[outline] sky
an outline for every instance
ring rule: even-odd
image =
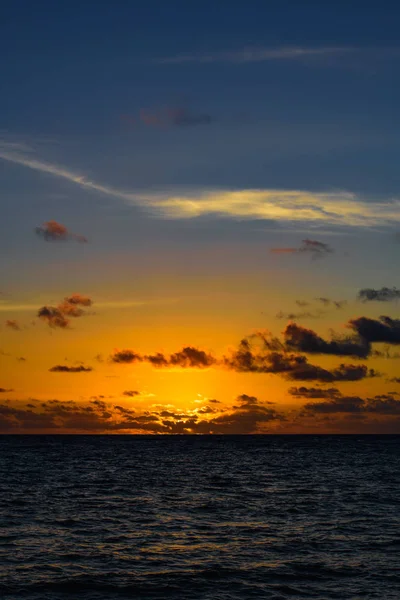
[[[31,3],[5,0],[0,21],[0,207],[0,433],[219,434],[278,433],[400,433],[400,336],[398,263],[400,258],[399,87],[400,47],[398,40],[400,9],[392,2],[356,6],[346,2],[184,1]]]

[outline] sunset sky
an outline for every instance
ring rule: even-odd
[[[172,1],[81,3],[13,1],[1,8],[0,33],[2,91],[0,107],[0,433],[400,433],[400,337],[398,264],[400,257],[399,87],[400,47],[398,43],[399,10],[391,3],[352,9],[348,2]]]

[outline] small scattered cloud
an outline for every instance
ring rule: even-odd
[[[315,300],[320,303],[325,307],[330,306],[331,302],[332,301],[328,298],[324,297],[319,297],[315,299]]]
[[[154,109],[141,109],[138,116],[128,115],[120,115],[123,121],[131,126],[135,126],[141,123],[149,127],[160,129],[165,129],[173,127],[178,128],[184,128],[211,124],[217,119],[207,113],[193,111],[183,106],[176,107],[169,107]]]
[[[347,303],[347,301],[343,300],[341,301],[332,301],[336,309],[341,310]]]
[[[333,399],[341,395],[341,394],[338,388],[331,388],[307,387],[301,386],[303,387],[291,387],[288,391],[289,394],[295,397],[300,398],[306,398],[310,399],[325,398]]]
[[[0,393],[5,393],[12,392],[15,391],[11,388],[6,388],[0,387]]]
[[[52,367],[48,370],[51,372],[62,373],[76,373],[89,372],[93,371],[93,367],[86,367],[82,365],[77,366],[57,365]]]
[[[291,321],[293,320],[312,319],[321,318],[324,312],[320,311],[312,312],[308,311],[293,313],[295,312],[286,312],[280,311],[276,314],[276,318],[282,320],[282,319]]]
[[[112,362],[122,364],[131,364],[137,362],[142,362],[143,359],[141,355],[132,351],[128,349],[121,350],[115,350],[113,354],[112,354],[110,358]]]
[[[82,235],[75,234],[69,231],[65,226],[55,220],[51,220],[44,223],[40,227],[36,227],[35,230],[36,234],[41,237],[48,242],[67,241],[72,240],[76,241],[80,243],[87,243],[88,241],[86,237]]]
[[[18,321],[13,319],[7,319],[5,323],[6,327],[7,327],[15,331],[20,331],[21,329],[21,327]]]
[[[366,288],[359,290],[357,298],[365,303],[371,301],[388,302],[398,300],[400,299],[400,290],[395,287],[390,288],[386,287],[379,288],[381,289]]]
[[[334,251],[328,244],[315,240],[307,239],[303,239],[301,246],[297,248],[293,247],[283,247],[273,248],[269,251],[274,254],[308,254],[314,259],[322,258],[323,257],[334,252]]]
[[[86,308],[92,305],[92,300],[87,296],[79,294],[72,294],[71,296],[67,297],[57,306],[44,306],[39,309],[37,315],[41,320],[46,322],[51,328],[56,328],[65,329],[69,326],[71,318],[77,318],[87,314],[87,313],[82,307]]]
[[[140,392],[135,390],[127,390],[123,392],[123,395],[129,397],[134,397],[140,395]]]

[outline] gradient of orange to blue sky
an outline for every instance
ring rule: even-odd
[[[354,8],[343,2],[177,2],[62,4],[47,2],[6,2],[0,25],[2,89],[0,104],[0,433],[328,433],[400,433],[400,337],[398,263],[400,257],[399,142],[399,87],[393,76],[400,64],[398,9]]]

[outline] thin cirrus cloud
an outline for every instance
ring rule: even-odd
[[[174,64],[197,63],[227,63],[238,64],[273,61],[293,61],[310,58],[328,58],[334,56],[343,56],[354,52],[358,49],[350,47],[317,47],[311,48],[290,46],[292,47],[278,47],[274,48],[262,47],[249,47],[234,51],[197,54],[184,54],[156,59],[152,62],[158,64]]]
[[[385,201],[366,201],[357,195],[347,191],[329,192],[316,192],[304,190],[268,189],[214,190],[195,190],[182,194],[176,194],[172,192],[144,194],[143,192],[122,190],[114,186],[99,183],[69,169],[35,158],[33,154],[16,149],[14,145],[3,142],[0,145],[0,159],[43,173],[67,180],[86,190],[100,193],[109,197],[118,199],[129,205],[140,207],[154,216],[167,219],[191,219],[205,216],[209,216],[239,220],[262,220],[318,226],[333,226],[361,228],[382,227],[392,227],[400,224],[400,199],[392,199]],[[287,252],[291,253],[300,249],[287,248]]]

